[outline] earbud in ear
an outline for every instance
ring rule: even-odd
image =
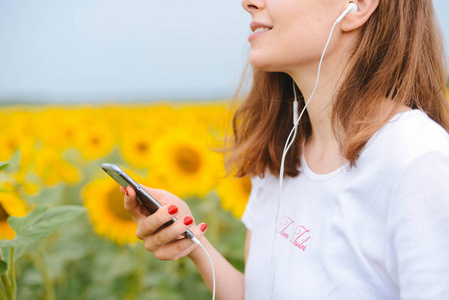
[[[339,16],[335,22],[335,24],[338,24],[347,14],[352,12],[356,12],[358,9],[356,4],[352,2],[350,2],[348,6],[343,13]]]
[[[356,12],[358,9],[357,5],[355,3],[351,2],[350,2],[347,9],[349,9],[348,13]]]

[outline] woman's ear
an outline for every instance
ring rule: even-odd
[[[357,6],[357,11],[350,13],[345,16],[341,22],[341,30],[345,32],[349,32],[357,29],[364,25],[369,18],[374,12],[377,8],[380,0],[352,0]]]

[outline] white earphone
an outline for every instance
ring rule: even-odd
[[[352,2],[350,2],[348,6],[344,12],[339,16],[335,22],[335,24],[338,24],[347,14],[352,12],[356,12],[358,9],[356,4]]]
[[[354,2],[350,2],[348,6],[343,12],[336,20],[333,25],[334,28],[347,14],[354,12],[357,12],[358,8],[356,4]],[[297,124],[299,120],[298,121],[299,118],[298,103],[296,95],[296,86],[293,80],[293,90],[294,94],[293,109],[293,124]]]

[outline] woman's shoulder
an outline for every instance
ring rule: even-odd
[[[376,133],[370,141],[389,151],[398,152],[408,152],[411,154],[419,155],[429,151],[437,150],[449,152],[449,135],[447,131],[437,123],[431,119],[422,111],[416,109],[405,112],[396,115]]]
[[[373,136],[366,145],[366,152],[370,153],[374,155],[405,162],[409,161],[426,154],[434,152],[443,155],[449,156],[449,135],[447,131],[437,123],[430,118],[423,112],[419,110],[411,110],[396,115],[376,133]]]
[[[278,178],[274,175],[269,172],[269,170],[266,170],[264,174],[259,176],[255,176],[251,177],[251,181],[253,189],[256,188],[261,188],[265,186],[267,186],[278,185],[279,183]]]

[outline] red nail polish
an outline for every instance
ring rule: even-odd
[[[184,224],[187,226],[192,224],[193,222],[193,218],[189,216],[188,216],[184,218]]]
[[[129,194],[127,188],[125,188],[126,197],[127,195],[129,198]]]
[[[172,215],[176,214],[178,212],[178,208],[174,205],[171,205],[168,209],[169,214]]]
[[[204,225],[203,223],[200,227],[200,230],[203,232],[205,232],[208,226],[206,226],[208,225],[204,223]]]

